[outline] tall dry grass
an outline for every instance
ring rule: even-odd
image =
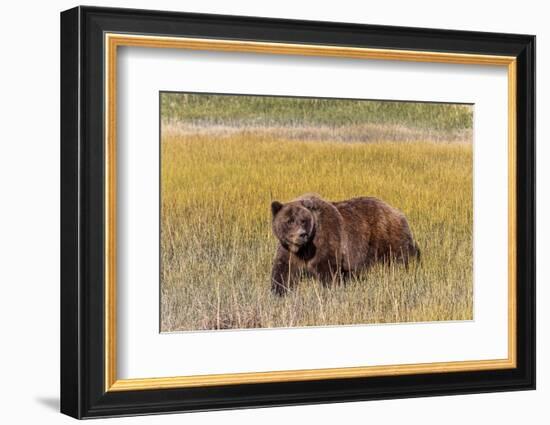
[[[163,131],[161,143],[161,331],[307,326],[472,319],[472,147],[470,143],[396,142],[358,143],[285,139],[272,132],[250,131],[234,131],[222,137],[214,133],[193,134]],[[359,196],[376,196],[405,212],[422,251],[422,267],[376,267],[342,287],[325,288],[313,280],[303,280],[297,290],[282,299],[270,293],[270,270],[277,243],[271,232],[270,202],[275,199],[286,201],[306,192],[317,192],[330,201]]]

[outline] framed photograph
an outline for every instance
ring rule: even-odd
[[[119,9],[79,7],[61,13],[61,258],[61,412],[79,418],[535,389],[535,36]]]

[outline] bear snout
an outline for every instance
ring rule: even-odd
[[[304,229],[302,229],[297,231],[294,235],[292,239],[292,242],[297,245],[301,245],[308,241],[308,232]]]

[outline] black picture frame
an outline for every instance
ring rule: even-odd
[[[76,418],[81,418],[321,403],[535,389],[535,37],[530,35],[474,32],[229,16],[109,8],[77,7],[61,13],[61,412]],[[111,392],[105,392],[104,289],[104,156],[104,40],[104,32],[130,33],[287,43],[301,43],[339,46],[516,56],[517,63],[517,367],[512,369],[288,382]]]

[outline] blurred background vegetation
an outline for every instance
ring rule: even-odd
[[[281,126],[324,126],[335,127],[371,124],[398,125],[418,129],[428,129],[432,131],[456,131],[471,130],[473,122],[472,105],[392,101],[306,98],[290,97],[193,94],[162,92],[161,97],[162,118],[165,123],[173,123],[199,125],[250,126],[258,127]]]

